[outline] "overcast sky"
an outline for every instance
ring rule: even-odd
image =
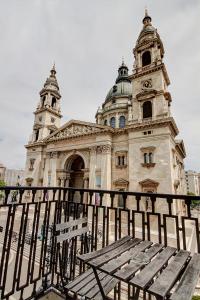
[[[153,24],[157,28],[165,47],[165,62],[171,82],[169,89],[172,96],[172,112],[180,131],[179,138],[183,138],[187,153],[187,158],[185,162],[186,169],[200,170],[200,74],[200,0],[145,0],[12,0],[2,0],[0,12],[0,161],[9,168],[24,168],[25,162],[25,146],[32,131],[34,117],[33,113],[39,100],[39,93],[54,62],[56,63],[57,77],[62,97],[62,124],[70,119],[77,119],[95,122],[94,118],[97,108],[102,104],[108,91],[112,86],[117,75],[117,70],[123,55],[130,72],[132,72],[133,60],[132,50],[142,26],[142,20],[146,4]]]

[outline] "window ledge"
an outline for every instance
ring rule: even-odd
[[[142,166],[147,168],[151,168],[155,166],[157,164],[153,163],[141,163]]]
[[[120,169],[125,168],[128,166],[126,165],[116,165],[116,168]]]

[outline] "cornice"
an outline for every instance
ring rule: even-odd
[[[173,118],[171,117],[169,117],[167,118],[155,120],[151,120],[140,123],[138,122],[133,124],[127,125],[126,129],[128,130],[126,131],[137,131],[150,128],[156,128],[162,126],[170,126],[174,134],[174,136],[178,135],[179,131],[175,122]]]
[[[45,145],[44,141],[38,141],[36,142],[32,142],[26,145],[25,144],[25,148],[29,149],[30,148],[34,147],[43,146]]]
[[[59,117],[62,117],[62,115],[54,110],[48,107],[44,107],[44,108],[37,109],[34,113],[36,115],[42,112],[47,111]]]
[[[135,68],[136,73],[131,74],[129,77],[131,79],[135,79],[141,77],[145,75],[150,74],[157,71],[162,70],[166,81],[168,86],[170,83],[170,82],[165,65],[163,64],[165,63],[160,63],[162,64],[155,65],[151,67],[152,66],[147,67],[143,67],[141,71],[138,72]]]

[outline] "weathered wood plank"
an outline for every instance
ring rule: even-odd
[[[140,253],[135,257],[134,261],[130,261],[132,262],[123,268],[117,271],[114,275],[118,277],[119,279],[123,280],[127,280],[131,278],[137,271],[148,263],[148,261],[152,259],[163,247],[161,244],[155,244],[145,252],[144,253]]]
[[[100,266],[104,264],[117,256],[118,256],[124,252],[129,250],[131,248],[140,243],[142,241],[139,239],[135,238],[114,249],[113,250],[108,252],[103,255],[92,260],[88,262],[89,265],[97,267],[98,266]]]
[[[81,282],[80,282],[78,286],[77,284],[74,288],[73,286],[73,292],[75,291],[79,295],[84,296],[90,291],[97,285],[97,282],[94,273],[93,275],[93,279],[89,282],[88,283],[83,285]],[[102,272],[103,273],[99,273],[99,276],[98,274],[100,280],[102,281],[103,278],[107,276],[106,274]],[[81,285],[81,289],[80,287]]]
[[[56,224],[56,231],[67,229],[81,224],[87,223],[88,220],[87,217],[85,217],[83,218],[78,219],[67,221],[69,222],[59,223],[61,224]]]
[[[57,237],[57,243],[59,243],[72,238],[78,236],[79,236],[89,231],[89,228],[88,227],[84,227],[82,228],[78,228],[80,229],[73,230],[67,233],[61,234],[58,236]]]
[[[139,253],[149,247],[153,243],[149,241],[142,241],[140,244],[135,246],[135,247],[124,253],[120,256],[116,258],[109,261],[108,263],[101,266],[101,270],[104,271],[108,272],[110,274],[114,273],[115,271],[128,262],[133,258]]]
[[[81,256],[78,256],[79,259],[85,262],[90,261],[88,260],[96,258],[116,248],[130,240],[131,238],[130,236],[126,236],[122,238],[99,250],[92,252],[80,255]]]
[[[91,269],[88,270],[75,278],[75,279],[66,285],[65,288],[69,289],[76,285],[77,284],[81,281],[83,280],[90,275],[93,274],[93,270]],[[99,270],[98,272],[100,273]]]
[[[170,300],[191,300],[192,297],[197,283],[199,279],[200,271],[200,254],[194,254],[185,271],[176,290],[172,296],[171,296]]]
[[[148,290],[148,291],[154,295],[156,295],[160,296],[164,298],[176,282],[177,279],[180,273],[188,259],[190,252],[182,250],[181,249],[178,253],[166,268],[159,276],[151,286]]]
[[[162,252],[158,254],[156,258],[150,263],[137,275],[132,279],[129,282],[142,289],[143,289],[147,286],[149,282],[151,282],[155,275],[162,269],[169,259],[176,251],[176,249],[171,247],[166,247]]]
[[[106,295],[116,286],[119,281],[120,280],[118,280],[115,278],[108,278],[111,276],[108,276],[107,284],[106,282],[103,282],[103,286],[105,295]],[[100,292],[97,294],[96,295],[94,299],[97,300],[101,300],[102,298],[102,296]]]

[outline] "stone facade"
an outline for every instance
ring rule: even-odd
[[[35,186],[70,186],[80,188],[90,188],[168,193],[185,193],[184,163],[185,153],[183,141],[175,139],[179,132],[171,114],[170,107],[172,100],[167,88],[170,83],[166,68],[163,61],[164,55],[164,48],[157,30],[152,26],[150,17],[146,14],[143,20],[143,28],[139,36],[133,51],[135,59],[133,73],[129,76],[127,67],[123,62],[118,71],[118,76],[114,85],[109,92],[101,108],[96,111],[96,123],[72,120],[60,127],[60,97],[55,68],[51,69],[51,74],[40,93],[40,101],[35,113],[35,120],[31,139],[27,145],[27,155],[25,173],[25,184]]]

